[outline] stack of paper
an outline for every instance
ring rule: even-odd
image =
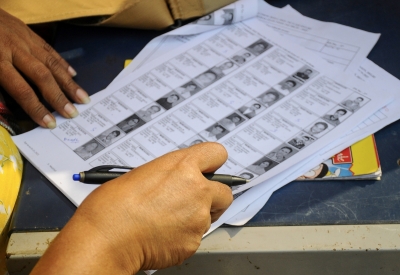
[[[291,8],[277,9],[261,1],[241,0],[195,22],[154,39],[108,87],[92,96],[91,104],[77,106],[81,116],[67,120],[56,114],[58,127],[52,131],[39,128],[14,138],[22,154],[77,206],[96,186],[72,181],[72,174],[101,165],[109,164],[136,167],[168,152],[204,141],[218,141],[228,149],[229,159],[217,172],[250,177],[252,181],[232,191],[238,197],[220,219],[211,226],[210,232],[224,223],[240,225],[249,220],[265,203],[273,192],[346,147],[400,118],[399,102],[394,100],[400,81],[365,58],[380,36],[348,27],[320,22],[303,16]],[[304,146],[298,148],[292,144],[297,139],[305,140]],[[326,121],[329,116],[336,116],[335,121]]]

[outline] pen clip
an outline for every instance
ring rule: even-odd
[[[101,165],[103,166],[98,166],[93,168],[87,171],[94,172],[108,172],[113,169],[120,169],[131,170],[135,168],[133,167],[124,166],[106,165]]]

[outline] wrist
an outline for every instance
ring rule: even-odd
[[[72,225],[81,232],[80,228],[84,227],[88,234],[79,234],[86,240],[80,240],[85,243],[79,245],[86,250],[85,255],[90,255],[93,251],[98,254],[96,258],[97,265],[103,270],[104,274],[135,274],[140,270],[143,259],[143,255],[142,250],[137,241],[132,238],[135,236],[133,228],[128,228],[116,223],[124,219],[116,217],[122,213],[115,213],[112,211],[91,211],[94,209],[102,209],[100,205],[90,205],[90,207],[83,205],[82,209],[78,209],[77,213],[72,221]],[[109,272],[104,272],[104,263],[107,263]],[[84,235],[91,234],[90,238]],[[129,233],[131,238],[127,237]]]
[[[62,230],[49,247],[31,274],[57,274],[61,275],[68,274],[134,274],[138,272],[141,266],[142,252],[136,244],[124,244],[119,241],[119,234],[110,230],[104,231],[100,229],[91,219],[77,211],[77,212]],[[129,246],[130,250],[125,249]]]

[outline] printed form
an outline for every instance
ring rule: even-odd
[[[256,16],[263,22],[284,36],[312,51],[332,64],[345,71],[347,70],[352,71],[360,65],[376,43],[380,35],[333,23],[326,23],[303,16],[299,13],[289,6],[284,9],[276,8],[261,0],[247,0],[235,2],[243,8],[238,10],[243,15],[239,18],[243,20]],[[207,26],[209,29],[201,28],[197,28],[198,21],[192,23],[158,37],[149,42],[146,46],[122,72],[115,79],[119,79],[133,71],[148,61],[156,58],[191,40],[198,34],[218,28],[220,26]],[[250,7],[253,9],[245,10]],[[253,7],[257,7],[256,11]]]
[[[354,71],[360,65],[376,43],[381,34],[372,33],[335,23],[324,22],[303,16],[290,6],[287,6],[281,9],[272,6],[261,0],[259,6],[258,18],[279,33],[294,42],[316,53],[329,62],[340,68],[344,71]]]
[[[368,81],[381,89],[392,90],[396,91],[399,87],[398,80],[365,58],[374,44],[379,37],[379,35],[352,28],[347,26],[343,26],[333,23],[327,23],[305,17],[289,6],[285,7],[283,10],[271,6],[263,1],[260,0],[258,18],[269,26],[278,31],[284,36],[318,54],[330,63],[349,72],[356,71],[354,74],[361,79]],[[394,101],[383,108],[354,128],[353,132],[362,128],[363,130],[349,136],[344,139],[335,147],[325,154],[327,159],[342,148],[346,147],[370,134],[374,133],[385,126],[400,118],[400,102]],[[169,41],[174,45],[188,41],[192,37],[178,36],[169,36],[162,44],[162,50],[152,52],[154,56],[145,48],[135,59],[132,69],[144,60],[154,58],[165,53],[169,48]],[[247,211],[241,211],[238,215],[245,216],[240,218],[236,217],[224,222],[230,224],[241,225],[248,221],[265,203],[274,190],[272,190],[262,198],[258,199],[249,206],[246,206]],[[364,64],[356,68],[360,61]],[[310,163],[305,160],[304,163]],[[234,196],[238,197],[240,193]],[[247,201],[251,201],[250,197]]]
[[[151,40],[145,47],[125,69],[116,77],[112,83],[119,80],[142,65],[151,60],[165,53],[178,47],[196,37],[196,35],[216,30],[224,26],[229,25],[246,20],[247,19],[256,17],[259,9],[258,4],[258,0],[240,0],[233,3],[213,12],[186,25],[159,36]]]
[[[252,181],[232,192],[238,193],[278,175],[338,139],[344,133],[390,101],[392,97],[389,92],[377,93],[357,79],[336,71],[323,60],[311,54],[305,49],[288,43],[285,39],[255,18],[223,28],[206,39],[196,38],[170,53],[150,62],[92,97],[91,104],[77,106],[81,114],[76,118],[67,120],[57,115],[58,127],[53,130],[39,128],[14,138],[21,152],[77,206],[96,187],[72,181],[72,174],[100,165],[108,164],[128,166],[138,166],[166,153],[203,141],[217,141],[225,146],[229,154],[229,159],[217,172],[250,177]],[[325,116],[340,113],[340,123],[329,121]],[[303,147],[294,146],[293,140],[299,138],[306,140]]]
[[[375,34],[333,23],[326,23],[303,16],[292,8],[288,6],[283,9],[276,8],[260,0],[258,18],[275,30],[278,30],[280,34],[296,42],[301,42],[300,44],[318,54],[330,63],[342,69],[352,73],[356,71],[361,72],[359,67],[379,37],[379,34]],[[164,41],[155,40],[156,47],[151,46],[150,48],[158,48],[157,52],[150,50],[146,47],[132,62],[128,70],[124,70],[124,76],[141,65],[139,64],[166,53],[170,49],[186,42],[194,36],[178,36],[168,32],[164,37]],[[374,128],[375,132],[386,125],[398,119],[396,112],[398,109],[393,106],[390,108],[386,107],[369,118],[355,128],[355,130],[366,126],[370,126]],[[358,134],[364,134],[372,130],[368,128]],[[251,16],[255,11],[247,12],[247,16]],[[179,33],[193,33],[190,31],[184,30]],[[189,29],[193,28],[190,24],[182,28],[188,27]],[[380,123],[373,125],[376,122]]]
[[[400,101],[396,99],[389,104],[385,106],[360,124],[352,129],[351,133],[338,141],[336,145],[332,144],[326,147],[324,155],[328,157],[338,152],[348,144],[349,145],[371,134],[376,132],[387,125],[399,119],[400,119]],[[375,64],[371,61],[365,58],[362,64],[355,70],[354,75],[358,78],[367,83],[371,84],[375,87],[379,87],[377,91],[382,90],[393,91],[397,92],[400,88],[400,81]],[[256,200],[230,219],[224,222],[232,225],[243,225],[249,220],[262,208],[274,191],[278,189],[286,183],[289,179],[285,179],[274,188],[267,187],[262,190],[257,190],[261,193],[265,192],[265,194],[257,199],[246,194],[245,197],[248,201]],[[285,18],[295,19],[297,17],[305,17],[290,7],[284,7],[285,11],[288,11],[292,14],[287,14],[280,12],[274,14],[274,18],[279,14],[282,20]],[[296,170],[293,166],[293,174],[292,179],[294,179],[303,172],[304,166]],[[316,36],[326,35],[326,32],[320,34],[314,30],[310,33]],[[310,166],[310,160],[304,160],[303,164]],[[290,33],[288,27],[285,33]],[[314,160],[314,165],[320,164]],[[288,169],[287,174],[292,174]],[[278,17],[277,21],[281,20]],[[266,191],[268,189],[271,191]]]
[[[229,219],[229,213],[225,216],[220,218],[219,222],[234,225],[243,225],[253,217],[265,204],[274,191],[285,185],[286,183],[295,179],[304,172],[306,167],[319,165],[318,161],[312,156],[308,159],[306,159],[301,163],[289,169],[286,174],[289,177],[283,178],[275,179],[276,185],[272,188],[270,182],[267,187],[262,184],[255,187],[257,192],[251,193],[247,192],[242,195],[242,203],[246,205],[246,201],[252,203],[243,208],[238,214]],[[396,99],[384,107],[353,129],[350,134],[325,148],[328,151],[323,154],[325,156],[330,156],[338,152],[342,146],[350,145],[362,138],[374,133],[389,124],[400,119],[400,100]],[[383,90],[399,92],[400,88],[400,80],[391,75],[368,59],[365,59],[363,63],[355,74],[359,78],[368,83]],[[235,200],[234,204],[240,204],[240,202]],[[230,213],[234,215],[234,210]],[[260,198],[259,194],[263,194]],[[239,193],[234,196],[239,196]]]
[[[271,6],[261,0],[258,17],[283,35],[317,53],[326,60],[342,69],[349,71],[358,66],[360,60],[363,60],[377,40],[380,35],[369,33],[349,27],[331,23],[327,23],[308,18],[303,16],[289,6],[285,8],[285,11]],[[365,131],[359,131],[353,136],[341,141],[339,147],[324,155],[328,158],[346,145],[350,145],[369,134],[375,132],[399,118],[399,112],[400,108],[393,102],[373,115],[355,128],[354,131],[362,127]],[[398,80],[368,60],[364,60],[364,68],[359,66],[357,76],[361,75],[368,76],[376,81],[376,87],[385,87],[386,90],[393,90],[398,84]],[[149,60],[163,54],[170,49],[169,44],[174,45],[188,41],[190,37],[172,36],[168,36],[166,40],[155,42],[162,44],[162,51],[159,45],[159,51],[154,51],[151,53],[145,48],[135,59],[131,66],[130,70],[133,70],[146,60]],[[240,215],[246,217],[236,217],[224,223],[240,225],[248,221],[265,203],[274,190],[265,195],[251,204],[251,207],[246,207],[247,211],[241,211]],[[379,85],[379,80],[383,81],[385,85]],[[253,201],[249,198],[246,202]]]

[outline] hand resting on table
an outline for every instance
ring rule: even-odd
[[[0,10],[0,84],[16,101],[34,121],[43,127],[52,128],[56,126],[55,118],[51,113],[40,101],[32,88],[25,78],[38,87],[43,97],[58,113],[67,118],[75,117],[78,113],[75,107],[68,98],[78,103],[88,103],[90,99],[85,91],[76,84],[71,78],[77,74],[72,67],[48,44],[31,30],[28,26],[18,19],[1,9]]]

